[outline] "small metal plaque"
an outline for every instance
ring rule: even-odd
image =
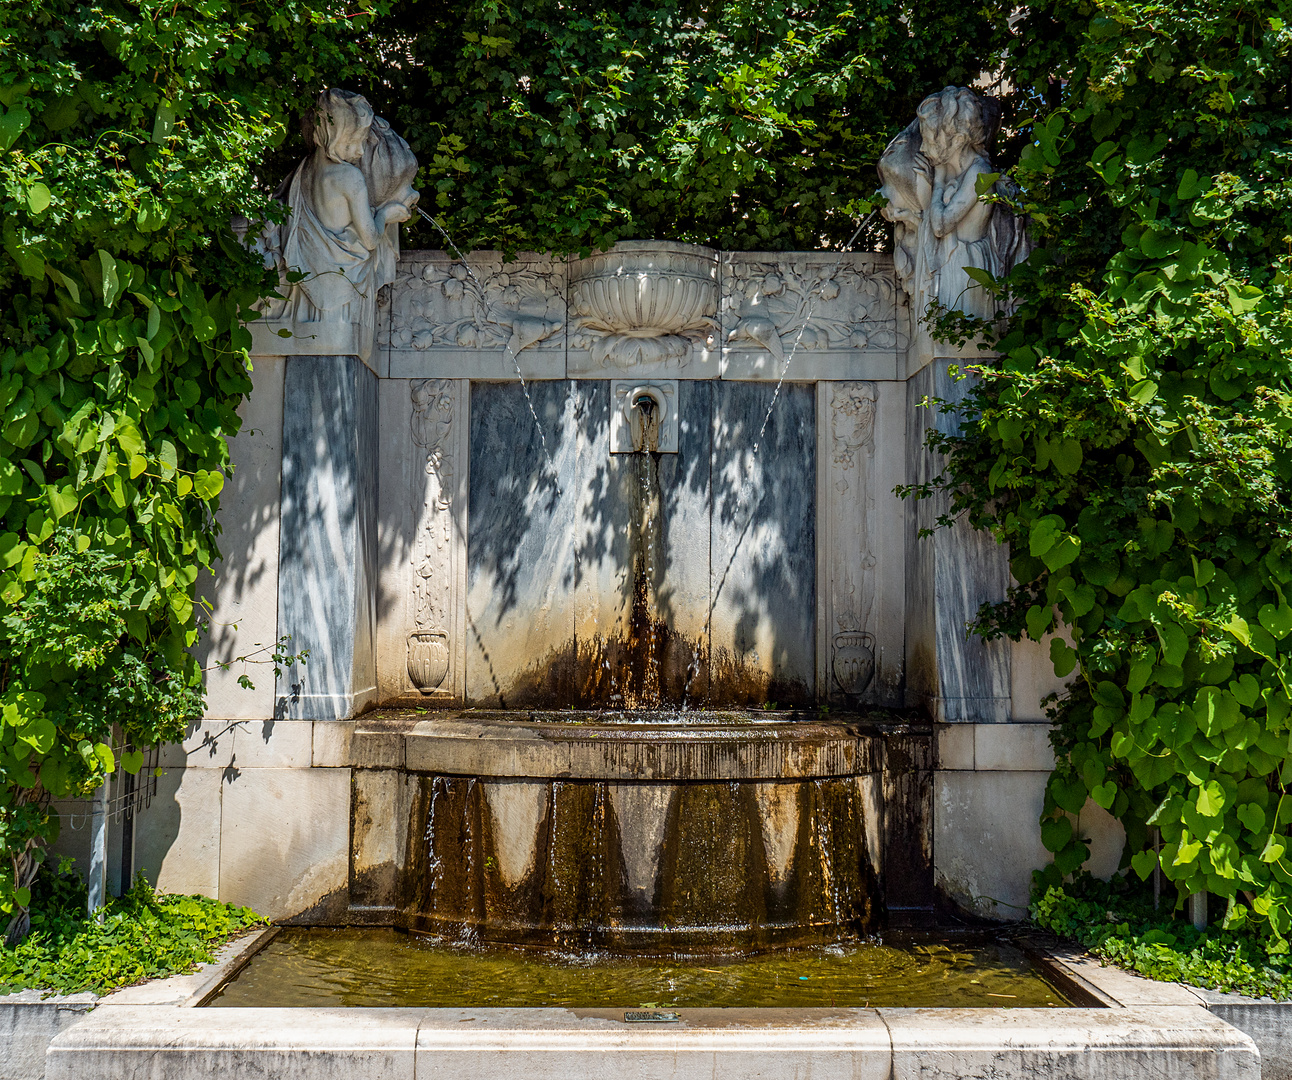
[[[624,1016],[624,1022],[649,1023],[662,1023],[681,1022],[680,1014],[673,1012],[643,1011],[625,1011]]]

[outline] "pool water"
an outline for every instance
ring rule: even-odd
[[[1051,985],[1016,946],[990,937],[918,934],[887,935],[882,943],[861,943],[742,956],[654,957],[598,954],[576,956],[545,951],[471,947],[435,942],[387,929],[336,929],[292,928],[281,931],[209,1004],[216,1007],[544,1007],[654,1009],[718,1007],[1070,1007],[1070,1003]]]

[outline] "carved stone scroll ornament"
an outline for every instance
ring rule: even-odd
[[[882,214],[895,225],[895,269],[917,312],[923,315],[932,303],[984,319],[992,319],[1000,306],[996,297],[966,272],[976,267],[1000,279],[1031,252],[1025,222],[999,202],[987,201],[977,194],[978,177],[993,172],[988,150],[998,131],[1001,115],[1000,103],[966,88],[948,87],[922,101],[915,120],[892,140],[878,162],[882,193],[889,201]],[[1003,177],[994,182],[995,193],[1008,198],[1018,190]]]
[[[414,627],[408,639],[407,673],[414,686],[424,693],[431,693],[444,682],[449,670],[449,641],[448,634],[451,594],[452,507],[454,480],[450,450],[454,411],[453,384],[447,379],[414,380],[410,385],[412,409],[411,428],[413,442],[425,451],[424,484],[415,486],[418,497],[413,509],[418,528],[412,555],[413,575]]]
[[[264,305],[265,320],[294,337],[321,342],[319,351],[351,351],[331,344],[348,342],[363,360],[371,356],[375,335],[378,290],[394,281],[398,249],[397,224],[408,219],[420,195],[411,186],[418,164],[407,143],[376,115],[363,96],[338,89],[324,90],[302,126],[307,143],[314,149],[284,182],[276,195],[290,207],[287,222],[267,227],[258,239],[267,266],[278,269],[281,297]]]

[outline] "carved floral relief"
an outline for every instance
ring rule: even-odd
[[[565,311],[563,266],[546,258],[505,263],[500,258],[472,259],[470,270],[462,262],[448,259],[410,260],[395,283],[392,300],[393,316],[390,326],[383,332],[382,344],[398,350],[425,350],[444,347],[471,349],[502,349],[514,355],[554,338],[565,325]]]
[[[855,696],[864,693],[874,679],[876,662],[874,637],[868,630],[878,588],[875,578],[876,557],[870,529],[874,513],[874,500],[869,480],[874,453],[874,429],[878,394],[875,384],[867,382],[839,382],[831,385],[830,409],[832,474],[839,508],[851,508],[853,513],[832,523],[841,534],[842,548],[832,568],[831,598],[835,628],[832,640],[831,670],[836,684],[846,695]]]
[[[896,288],[893,277],[865,261],[830,256],[828,260],[732,258],[724,272],[722,316],[727,349],[765,349],[780,361],[797,349],[811,351],[851,349],[893,350],[900,347],[896,310]]]
[[[442,685],[449,671],[449,641],[452,565],[454,465],[451,452],[455,401],[451,379],[428,379],[411,381],[411,433],[414,444],[425,452],[424,485],[414,485],[417,500],[413,508],[418,533],[412,550],[414,627],[408,642],[408,675],[414,686],[426,694]]]

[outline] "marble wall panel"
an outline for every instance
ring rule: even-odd
[[[811,384],[784,384],[772,407],[773,388],[759,383],[719,382],[714,388],[712,465],[710,678],[708,698],[731,703],[758,704],[773,701],[782,706],[810,702],[815,698],[816,580],[816,394]]]
[[[1009,587],[1008,552],[989,533],[974,531],[963,518],[922,538],[918,530],[932,528],[949,503],[945,494],[917,501],[908,517],[907,591],[906,596],[907,704],[927,706],[935,722],[1005,722],[1011,717],[1011,643],[1007,640],[985,641],[967,630],[982,603],[1003,600]],[[956,418],[924,403],[929,396],[955,403],[967,394],[971,382],[950,376],[951,360],[937,359],[906,382],[908,475],[912,484],[927,482],[941,473],[942,461],[923,446],[927,429],[950,430]]]
[[[515,260],[505,263],[500,252],[470,252],[465,264],[445,251],[404,251],[389,301],[389,320],[379,332],[377,350],[387,378],[448,378],[507,379],[515,375],[517,362],[526,378],[564,378],[566,363],[566,260],[520,252]]]
[[[219,546],[223,555],[213,574],[200,572],[195,593],[211,602],[212,608],[205,632],[193,651],[206,674],[206,716],[224,719],[264,717],[273,714],[274,680],[270,657],[277,624],[280,495],[285,357],[258,357],[251,375],[253,390],[240,407],[243,429],[228,443],[233,470],[221,494]],[[237,681],[244,673],[253,681],[254,689],[244,689]]]
[[[905,506],[892,489],[905,481],[905,386],[897,382],[822,382],[817,384],[818,465],[817,478],[819,589],[817,652],[818,696],[847,706],[871,702],[895,707],[904,703]]]
[[[578,685],[581,702],[618,706],[646,706],[702,700],[705,696],[709,583],[709,475],[713,399],[710,383],[690,380],[678,383],[678,452],[654,455],[610,454],[609,415],[615,405],[609,380],[579,380],[576,385],[579,396],[580,484],[583,492],[576,548]]]
[[[470,460],[466,594],[467,646],[466,669],[467,698],[474,704],[517,705],[561,699],[574,701],[574,589],[577,579],[574,538],[578,535],[584,494],[579,483],[578,392],[572,381],[533,382],[527,389],[538,423],[517,383],[472,383],[470,410]]]
[[[890,256],[867,253],[800,252],[792,253],[723,253],[721,284],[722,378],[776,381],[782,373],[794,380],[891,380],[897,378],[906,343],[904,296],[898,288]]]
[[[376,507],[377,493],[376,432],[378,422],[377,377],[354,357],[290,357],[285,376],[279,579],[278,636],[290,636],[292,652],[309,651],[307,662],[287,668],[276,689],[275,716],[296,719],[342,719],[362,709],[376,694],[375,647]]]
[[[434,379],[383,379],[380,394],[377,626],[377,676],[380,700],[411,698],[442,703],[465,697],[466,620],[465,603],[470,387],[466,380]]]

